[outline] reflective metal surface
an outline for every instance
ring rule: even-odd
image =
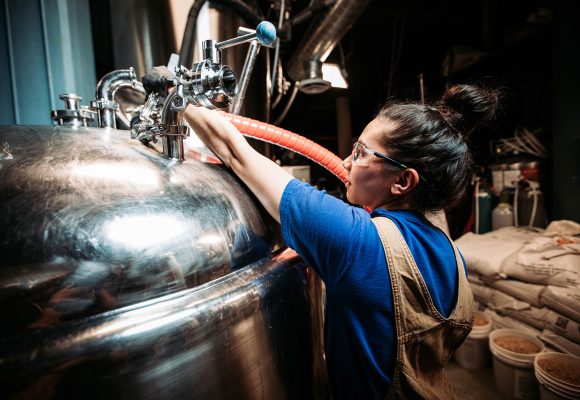
[[[222,276],[236,269],[269,257],[272,248],[278,245],[276,231],[268,231],[266,215],[259,210],[242,185],[223,167],[196,161],[191,157],[182,163],[166,159],[155,150],[129,138],[129,132],[111,129],[17,126],[0,128],[0,275],[0,337],[7,337],[63,323],[194,287]]]
[[[239,181],[223,166],[198,162],[199,155],[188,154],[185,163],[165,158],[159,150],[129,138],[129,132],[107,128],[19,126],[0,127],[0,356],[0,397],[14,399],[329,399],[322,343],[322,289],[320,281],[291,250],[283,250],[278,227]],[[195,146],[186,146],[185,153],[195,152]]]
[[[310,271],[302,265],[292,251],[287,251],[267,263],[255,264],[203,286],[90,318],[1,341],[0,385],[6,398],[139,399],[328,399],[320,341],[320,287]]]

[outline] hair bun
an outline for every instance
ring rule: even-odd
[[[443,95],[437,107],[439,111],[448,124],[455,130],[467,136],[472,132],[474,128],[484,123],[493,119],[498,109],[500,93],[498,89],[488,89],[473,85],[455,85],[448,89]]]

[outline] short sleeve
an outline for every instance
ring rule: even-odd
[[[327,285],[338,282],[350,264],[353,257],[360,252],[364,237],[363,232],[364,226],[371,223],[370,215],[365,211],[359,208],[353,207],[323,191],[318,190],[307,184],[293,179],[287,185],[282,196],[280,207],[280,213],[282,232],[286,244],[293,249],[310,265],[314,268]]]

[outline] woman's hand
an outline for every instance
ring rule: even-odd
[[[174,84],[173,83],[174,75],[170,72],[168,68],[164,66],[157,66],[148,71],[141,79],[144,88],[147,94],[154,92],[159,94],[164,97],[167,97],[168,91],[168,87]]]

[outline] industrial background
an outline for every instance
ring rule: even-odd
[[[493,142],[501,138],[513,137],[515,128],[522,127],[539,132],[539,138],[549,150],[549,157],[539,160],[547,213],[550,219],[579,219],[579,155],[578,86],[578,28],[572,17],[579,14],[575,2],[517,1],[380,1],[360,1],[351,29],[342,31],[326,61],[338,64],[347,77],[348,89],[331,89],[319,94],[299,92],[279,125],[308,137],[345,158],[350,148],[348,143],[339,149],[338,132],[345,129],[355,138],[384,102],[392,100],[436,100],[447,84],[470,82],[505,87],[506,99],[501,118],[490,130],[473,136],[476,160],[490,178],[490,166],[503,161],[493,153]],[[191,1],[108,1],[4,0],[0,16],[3,26],[0,30],[0,66],[3,71],[0,124],[50,124],[49,110],[58,108],[60,93],[75,92],[88,102],[92,98],[96,82],[110,70],[133,66],[141,77],[151,66],[167,64],[171,52],[179,52]],[[280,33],[279,64],[287,86],[294,83],[286,68],[298,50],[312,35],[312,22],[329,7],[325,2],[285,1],[287,21]],[[245,115],[275,122],[281,115],[293,89],[289,89],[268,117],[264,112],[263,97],[254,96]],[[248,3],[261,15],[277,21],[281,2],[262,0]],[[313,182],[332,190],[337,186],[314,167]],[[225,2],[207,3],[227,13],[241,14]],[[256,69],[250,87],[265,85],[262,72]],[[299,160],[286,160],[279,150],[277,156],[290,163],[303,163]],[[250,25],[248,18],[238,18],[239,25]],[[274,51],[269,50],[269,61],[273,63]],[[243,62],[237,61],[238,74]],[[521,154],[520,159],[534,159]]]
[[[297,133],[344,159],[351,153],[353,142],[383,105],[391,101],[436,101],[450,84],[471,83],[501,88],[504,96],[498,120],[470,136],[478,168],[466,199],[447,215],[448,226],[465,259],[480,321],[448,367],[456,389],[462,399],[508,398],[516,386],[493,362],[501,361],[512,371],[524,361],[510,359],[488,339],[512,327],[540,353],[544,347],[580,357],[579,259],[580,206],[580,23],[580,3],[570,1],[274,0],[2,0],[0,14],[0,320],[0,398],[329,399],[323,348],[324,287],[314,272],[282,241],[280,228],[238,178],[220,164],[178,121],[183,100],[212,107],[228,104],[229,118],[250,117],[267,133],[265,122]],[[299,178],[344,199],[344,186],[338,173],[284,148],[249,138],[251,144]],[[152,66],[179,63],[177,88],[165,97],[155,93],[147,97],[140,79]],[[546,383],[533,371],[533,354],[525,359],[531,397]],[[277,28],[277,41],[260,40],[259,22],[266,20]],[[340,166],[340,160],[326,151],[319,157]],[[216,50],[235,37],[236,46],[221,48],[221,62]],[[211,90],[194,92],[216,76]],[[578,395],[578,384],[564,388]]]

